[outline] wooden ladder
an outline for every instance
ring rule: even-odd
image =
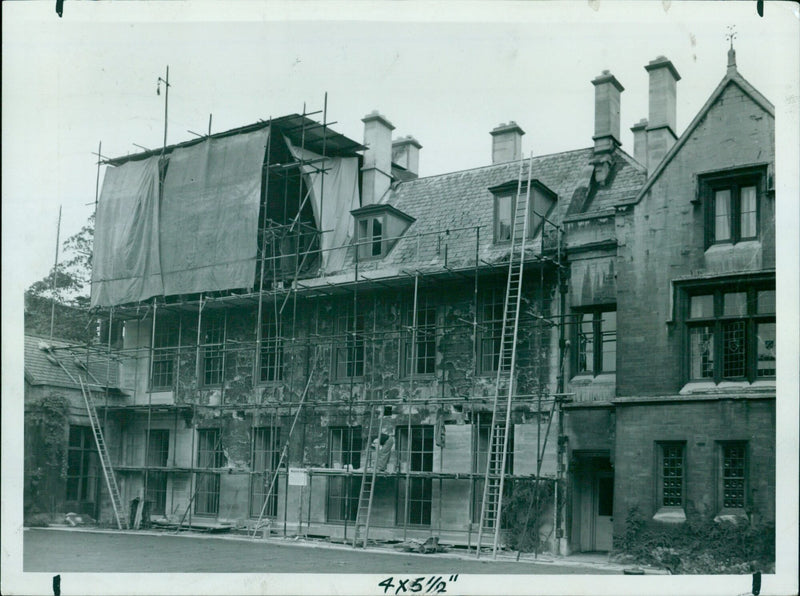
[[[479,558],[485,534],[493,534],[492,547],[493,556],[496,558],[499,541],[509,432],[511,421],[511,409],[515,386],[515,373],[524,259],[525,247],[529,226],[530,183],[532,166],[532,157],[528,164],[527,181],[523,194],[523,176],[524,160],[520,160],[516,199],[513,211],[513,220],[502,328],[496,375],[496,382],[488,446],[488,454],[484,479],[484,486],[477,545],[477,555]]]
[[[359,541],[363,542],[361,546],[365,548],[368,540],[369,526],[377,474],[378,453],[380,449],[380,443],[384,414],[381,409],[378,428],[378,444],[375,450],[371,449],[371,444],[367,446],[367,452],[366,461],[362,469],[361,485],[356,520],[354,529],[353,548],[357,546]],[[369,428],[367,437],[371,437],[374,411],[371,411]],[[370,473],[370,463],[372,468]]]
[[[124,513],[125,510],[119,489],[110,459],[100,423],[93,403],[91,398],[89,389],[82,376],[78,375],[80,386],[89,417],[98,452],[99,457],[104,476],[111,500],[116,521],[119,529],[128,529],[128,520]]]

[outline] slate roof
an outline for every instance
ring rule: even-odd
[[[515,161],[416,179],[397,183],[381,200],[416,219],[384,258],[358,262],[359,275],[378,278],[413,270],[440,269],[445,265],[455,269],[471,267],[475,264],[476,240],[475,226],[481,226],[478,253],[479,260],[490,263],[503,261],[508,255],[508,245],[495,245],[493,236],[494,197],[489,188],[519,179],[520,163]],[[557,203],[547,218],[559,223],[575,211],[585,216],[607,210],[618,202],[632,200],[646,180],[644,167],[619,149],[615,154],[613,172],[606,186],[592,188],[592,147],[564,152],[525,159],[521,176],[525,181],[531,164],[531,179],[543,184],[557,195]],[[341,274],[328,277],[329,282],[336,283],[353,277],[355,251],[350,249]],[[540,249],[540,233],[529,245],[532,252]],[[570,209],[574,199],[582,204],[576,209]],[[313,280],[304,280],[304,285],[314,285]]]
[[[86,370],[78,366],[77,362],[86,363],[86,349],[74,346],[67,342],[55,339],[48,339],[32,335],[25,335],[24,342],[24,372],[26,382],[32,385],[39,385],[80,389],[78,379],[80,374],[86,379]],[[116,373],[117,367],[114,362],[107,368],[105,359],[95,355],[91,355],[88,369],[90,374],[89,381],[93,384],[105,385],[104,380],[108,369],[109,387],[116,387],[117,383]],[[53,350],[42,350],[46,346],[52,346]],[[62,363],[65,367],[59,366],[58,362]]]

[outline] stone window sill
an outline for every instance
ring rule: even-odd
[[[616,382],[616,372],[603,372],[596,375],[592,373],[580,373],[575,375],[570,381],[571,384],[576,385],[587,385],[597,383],[607,384]]]
[[[692,381],[685,384],[680,391],[680,395],[727,393],[761,391],[770,392],[774,392],[776,387],[776,383],[774,379],[768,380],[759,380],[752,383],[745,381],[723,381],[719,383],[715,383],[712,381]]]
[[[735,243],[727,242],[722,242],[713,244],[708,247],[705,252],[706,255],[712,255],[716,253],[722,253],[750,251],[761,248],[761,241],[757,239],[751,239],[747,240],[741,240]]]
[[[655,521],[666,523],[683,523],[686,521],[686,517],[684,509],[679,507],[661,507],[652,518]]]
[[[714,522],[720,522],[727,521],[735,524],[744,523],[749,523],[749,519],[747,515],[743,510],[729,509],[722,509],[714,518]]]

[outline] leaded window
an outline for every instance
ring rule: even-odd
[[[709,380],[715,382],[726,380],[754,380],[774,377],[776,373],[776,347],[775,292],[769,285],[744,286],[740,288],[730,285],[720,287],[694,289],[689,293],[686,320],[688,336],[688,371],[690,380]]]
[[[685,461],[685,443],[661,443],[660,448],[660,457],[659,478],[660,506],[667,507],[683,507],[684,501]]]
[[[744,509],[746,502],[746,443],[737,442],[735,443],[723,443],[721,447],[722,452],[721,457],[722,461],[721,480],[722,509]]]

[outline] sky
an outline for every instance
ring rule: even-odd
[[[623,85],[621,119],[623,149],[632,152],[631,126],[648,113],[646,63],[660,55],[670,58],[682,77],[677,86],[677,133],[683,131],[726,73],[728,26],[735,26],[738,71],[776,106],[779,272],[795,271],[778,279],[779,293],[794,306],[780,311],[782,329],[797,329],[797,184],[800,87],[800,33],[797,2],[765,2],[765,17],[757,16],[755,1],[711,2],[581,0],[573,2],[268,2],[65,2],[62,19],[54,13],[55,1],[2,2],[2,89],[3,495],[4,546],[20,539],[8,517],[21,516],[19,497],[6,498],[22,481],[22,459],[5,447],[21,444],[22,396],[22,290],[47,274],[54,260],[59,205],[63,211],[61,240],[77,232],[95,207],[98,143],[104,156],[115,157],[162,145],[164,130],[164,94],[156,95],[156,82],[169,65],[168,143],[182,142],[206,131],[211,113],[213,133],[278,116],[322,109],[326,91],[328,115],[334,129],[360,142],[363,137],[362,117],[376,108],[395,124],[395,136],[413,135],[421,142],[420,174],[425,176],[490,164],[491,128],[514,119],[525,131],[522,151],[539,155],[592,146],[594,78],[608,68]],[[779,454],[797,457],[797,432],[783,428],[797,418],[792,412],[779,418]],[[593,579],[587,584],[558,584],[568,592],[620,593],[621,585]],[[701,592],[742,593],[750,587],[742,578],[720,577]],[[23,592],[51,592],[49,574],[27,574]],[[86,584],[100,594],[126,588],[144,591],[147,583]],[[229,576],[204,576],[202,591],[229,591]],[[797,370],[779,378],[779,395],[796,396]],[[21,550],[3,547],[3,561],[19,568]],[[185,582],[172,586],[172,593],[198,593],[201,584]],[[239,594],[267,589],[257,580],[239,587]],[[791,570],[796,561],[788,552],[777,568]],[[355,586],[340,586],[341,593],[356,592]],[[654,593],[649,588],[641,583],[637,593]],[[790,338],[796,355],[796,333]]]
[[[782,56],[797,31],[789,17],[793,3],[767,6],[765,18],[758,18],[753,2],[713,3],[651,2],[463,3],[393,4],[354,3],[334,4],[135,2],[69,2],[58,19],[52,1],[3,3],[3,226],[25,250],[14,256],[19,271],[12,283],[21,289],[47,274],[54,261],[59,205],[62,209],[61,240],[77,232],[95,207],[98,143],[105,157],[119,156],[162,145],[164,126],[164,94],[156,95],[156,81],[169,68],[168,143],[184,141],[207,131],[210,113],[214,133],[275,116],[322,109],[327,91],[328,119],[336,130],[358,141],[363,140],[362,117],[376,108],[395,125],[395,136],[413,134],[422,144],[420,174],[424,176],[489,164],[491,128],[514,119],[525,131],[523,153],[544,154],[591,146],[593,130],[593,78],[608,68],[623,85],[621,118],[623,148],[632,153],[631,125],[647,115],[647,62],[662,54],[671,59],[683,79],[678,83],[678,130],[683,130],[725,73],[728,25],[737,28],[735,44],[740,72],[774,103],[793,91]]]

